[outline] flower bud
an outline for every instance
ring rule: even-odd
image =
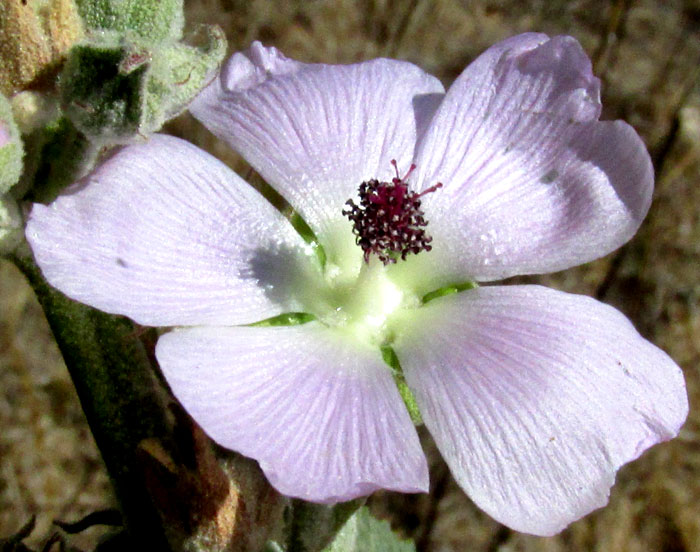
[[[219,29],[206,27],[204,44],[193,46],[172,40],[161,43],[130,41],[119,31],[97,31],[86,41],[72,49],[60,78],[60,91],[66,113],[78,129],[93,140],[109,143],[127,143],[142,135],[147,135],[158,130],[166,120],[180,113],[207,82],[211,73],[217,68],[225,52],[225,37]]]

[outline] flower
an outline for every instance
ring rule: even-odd
[[[155,355],[176,397],[215,442],[256,459],[273,485],[284,494],[319,502],[344,501],[382,488],[408,492],[428,490],[427,464],[399,388],[404,379],[425,423],[458,483],[484,511],[517,531],[553,535],[572,521],[605,504],[617,469],[656,443],[675,437],[688,412],[682,371],[664,352],[642,338],[621,313],[592,299],[529,285],[471,285],[521,274],[547,273],[589,261],[615,250],[635,233],[648,209],[653,187],[653,169],[641,139],[624,121],[600,122],[599,82],[579,44],[572,38],[525,33],[495,45],[468,66],[446,93],[439,81],[408,62],[381,59],[345,66],[299,63],[255,42],[247,52],[234,55],[192,105],[192,113],[237,150],[290,203],[312,231],[302,232],[222,163],[182,140],[162,135],[123,149],[49,206],[34,205],[26,234],[46,279],[70,297],[146,325],[179,327],[159,338]],[[415,252],[402,238],[394,245],[373,223],[395,230],[400,218],[422,242]],[[402,203],[391,217],[371,206],[392,201]]]

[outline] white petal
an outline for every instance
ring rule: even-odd
[[[220,444],[257,460],[273,486],[284,494],[316,502],[328,503],[349,500],[381,488],[410,492],[428,491],[427,465],[417,435],[388,370],[378,351],[359,344],[316,323],[306,325],[289,327],[196,328],[172,332],[161,337],[157,345],[156,354],[167,381],[185,408],[210,436]]]
[[[47,281],[70,297],[108,312],[126,315],[140,323],[151,325],[180,325],[249,323],[296,309],[295,294],[303,278],[300,274],[310,262],[302,251],[303,243],[288,222],[263,198],[222,163],[187,142],[168,136],[152,136],[147,143],[124,148],[48,206],[34,204],[25,233]]]
[[[571,522],[606,503],[616,470],[652,445],[676,436],[687,415],[688,404],[682,370],[662,351],[641,337],[621,313],[592,299],[534,286],[483,287],[432,301],[416,313],[399,333],[395,348],[424,419],[458,483],[474,501],[492,517],[516,530],[539,535],[553,535]]]
[[[395,173],[389,161],[396,159],[402,172],[408,170],[413,156],[416,139],[416,127],[425,127],[435,108],[435,95],[445,91],[439,81],[410,63],[385,59],[379,59],[352,65],[306,64],[287,59],[274,48],[265,48],[256,41],[247,52],[235,54],[226,64],[219,77],[195,100],[190,109],[207,127],[241,153],[251,165],[297,209],[320,238],[332,230],[326,226],[342,217],[343,204],[355,195],[361,182],[374,178],[389,180]]]
[[[574,38],[530,34],[517,36],[492,47],[469,66],[450,88],[418,148],[416,161],[420,189],[442,181],[445,187],[425,197],[424,206],[434,240],[435,258],[446,267],[446,279],[494,280],[518,274],[544,273],[559,270],[601,257],[623,244],[636,232],[649,207],[653,186],[653,168],[643,142],[630,126],[622,122],[600,122],[599,81],[592,75],[590,62]]]

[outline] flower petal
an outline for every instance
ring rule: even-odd
[[[300,326],[280,327],[197,328],[171,332],[161,337],[157,345],[156,354],[167,381],[185,408],[210,436],[221,445],[256,459],[272,484],[284,494],[316,502],[328,503],[349,500],[381,488],[410,492],[428,491],[427,464],[415,431],[390,374],[378,351],[359,344],[315,322]]]
[[[302,279],[299,273],[309,262],[302,250],[304,244],[288,222],[263,198],[222,163],[187,142],[169,136],[152,136],[147,143],[124,148],[48,206],[35,204],[29,218],[26,234],[42,272],[50,283],[74,299],[111,313],[124,314],[144,325],[180,325],[249,323],[295,309],[294,288]]]
[[[436,263],[444,265],[452,281],[470,278],[485,281],[521,274],[544,273],[563,269],[601,257],[623,244],[636,232],[648,209],[653,188],[653,170],[648,153],[636,132],[624,122],[600,122],[599,82],[591,72],[591,63],[574,38],[528,34],[517,36],[492,47],[466,69],[449,90],[418,148],[417,158],[419,189],[441,181],[445,187],[425,197],[425,209],[434,240]]]
[[[424,420],[458,483],[477,504],[497,520],[518,531],[552,536],[571,522],[606,503],[617,469],[656,443],[675,437],[686,417],[688,406],[682,371],[665,353],[641,337],[620,312],[595,300],[535,286],[484,287],[432,301],[416,313],[400,332],[395,348]]]
[[[412,160],[416,139],[416,127],[425,127],[435,108],[434,94],[443,94],[444,89],[439,81],[410,63],[385,59],[378,59],[352,65],[307,64],[288,59],[274,48],[266,48],[256,41],[247,52],[234,54],[224,67],[218,79],[205,89],[190,107],[191,112],[213,132],[242,154],[249,163],[297,209],[320,238],[331,230],[327,226],[340,218],[344,203],[356,195],[360,182],[373,178],[388,180],[395,174],[390,161],[395,158],[402,170],[407,170]]]

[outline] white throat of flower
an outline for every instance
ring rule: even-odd
[[[306,293],[311,302],[308,306],[316,318],[330,327],[338,328],[373,346],[384,347],[389,346],[393,338],[390,321],[393,315],[399,311],[418,307],[422,302],[405,279],[401,279],[401,286],[391,277],[392,269],[418,253],[432,251],[432,238],[424,231],[427,225],[421,205],[423,196],[431,194],[443,186],[440,182],[419,193],[410,190],[407,180],[415,168],[413,164],[402,178],[396,160],[391,160],[396,175],[389,182],[372,179],[360,183],[356,197],[347,200],[341,214],[348,220],[336,220],[326,231],[326,236],[319,236],[325,247],[325,260],[320,294]]]
[[[306,308],[323,324],[346,333],[376,348],[388,344],[392,341],[391,317],[401,310],[420,306],[420,298],[410,290],[398,285],[391,277],[392,265],[385,266],[378,258],[371,258],[368,263],[364,261],[362,251],[356,244],[347,221],[341,219],[325,237],[327,260],[323,268],[321,281],[305,294]]]

